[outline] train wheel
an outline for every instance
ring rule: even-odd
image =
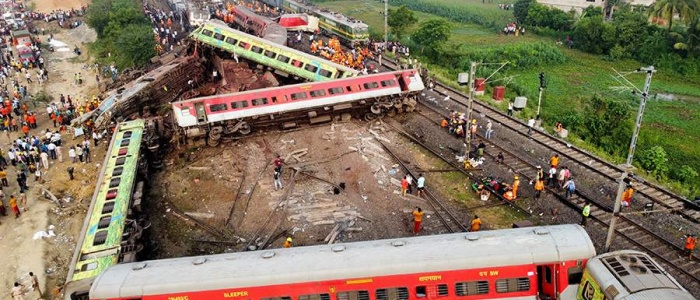
[[[247,135],[251,133],[252,131],[252,127],[247,123],[243,124],[242,124],[238,131],[239,133],[243,135]]]
[[[210,137],[208,138],[207,139],[207,145],[212,146],[210,147],[215,147],[219,145],[220,143],[220,139],[217,139],[215,140]]]
[[[363,119],[366,121],[370,121],[375,120],[378,116],[378,114],[371,113],[367,113],[365,114]]]
[[[379,103],[375,103],[371,106],[370,110],[373,114],[377,115],[381,114],[382,110],[381,105]]]

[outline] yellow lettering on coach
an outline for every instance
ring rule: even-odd
[[[224,298],[234,298],[248,296],[248,292],[246,291],[236,291],[232,292],[225,292],[224,294]]]
[[[497,276],[498,276],[499,272],[498,270],[492,270],[488,271],[480,271],[479,274],[480,277]]]
[[[423,276],[418,278],[420,282],[435,281],[439,281],[442,279],[441,275],[432,275],[428,276]]]
[[[168,300],[189,300],[189,297],[187,296],[176,296],[172,297],[168,297]]]

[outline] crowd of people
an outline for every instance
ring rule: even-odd
[[[143,11],[146,16],[152,23],[154,36],[156,43],[156,51],[159,55],[165,52],[173,50],[176,45],[181,45],[181,40],[184,35],[179,34],[177,30],[179,27],[181,31],[183,26],[177,26],[177,22],[181,20],[180,14],[176,14],[172,11],[167,12],[161,9],[156,8],[152,8],[147,4],[143,4]]]
[[[365,74],[369,72],[368,69],[372,67],[367,64],[367,58],[373,58],[373,54],[365,47],[359,47],[352,49],[349,51],[343,51],[340,42],[337,38],[331,38],[324,44],[323,38],[319,36],[317,40],[314,40],[313,34],[310,39],[311,41],[310,49],[312,53],[317,54],[333,62],[358,70],[364,70]]]

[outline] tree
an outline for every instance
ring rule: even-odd
[[[514,6],[513,13],[518,23],[523,24],[526,22],[528,16],[528,12],[531,6],[536,3],[535,0],[518,0],[515,4]]]
[[[581,19],[575,26],[573,35],[576,39],[577,47],[582,50],[594,54],[607,54],[610,49],[615,45],[616,35],[615,27],[611,24],[602,20],[603,19],[593,16],[592,16]]]
[[[607,0],[603,9],[603,13],[602,15],[603,19],[612,19],[615,7],[620,4],[621,0]]]
[[[668,160],[666,151],[660,146],[655,146],[642,152],[638,159],[639,164],[647,171],[658,176],[665,174],[668,170]]]
[[[698,15],[700,5],[697,0],[659,0],[654,3],[649,11],[649,16],[666,20],[668,25],[668,32],[672,28],[673,20],[676,14],[678,15],[680,20],[685,24],[691,23]]]
[[[396,10],[389,10],[388,15],[388,25],[391,29],[392,33],[394,33],[398,39],[401,39],[403,35],[410,27],[412,25],[417,22],[417,18],[414,16],[414,12],[409,9],[404,5],[403,5]]]
[[[620,154],[623,150],[627,148],[625,143],[620,141],[628,141],[631,131],[630,113],[631,107],[625,102],[613,100],[594,95],[589,101],[585,102],[585,107],[583,113],[583,126],[582,131],[579,131],[582,138],[597,146],[611,154]]]
[[[88,7],[86,15],[86,23],[96,31],[98,38],[103,37],[104,35],[104,30],[107,26],[109,22],[110,18],[109,17],[112,6],[112,0],[95,0]]]
[[[429,55],[433,55],[437,53],[448,40],[452,29],[452,25],[444,19],[432,19],[422,23],[418,29],[413,35],[414,41],[423,48],[424,51]]]
[[[675,172],[672,173],[673,177],[683,183],[693,183],[698,176],[698,172],[690,166],[686,165],[682,165],[679,169],[678,167]]]

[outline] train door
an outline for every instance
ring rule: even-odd
[[[203,102],[197,102],[199,103],[195,103],[195,109],[198,123],[205,123],[207,122],[206,115],[205,107]]]
[[[421,300],[436,299],[448,296],[448,291],[449,289],[447,284],[436,284],[434,285],[428,285],[416,286],[415,289],[416,298]]]
[[[537,265],[538,283],[538,288],[540,299],[556,299],[556,283],[555,276],[556,278],[555,269],[555,265]]]
[[[406,81],[406,77],[402,76],[404,75],[400,75],[396,77],[400,85],[401,91],[407,91],[408,89],[408,84]]]

